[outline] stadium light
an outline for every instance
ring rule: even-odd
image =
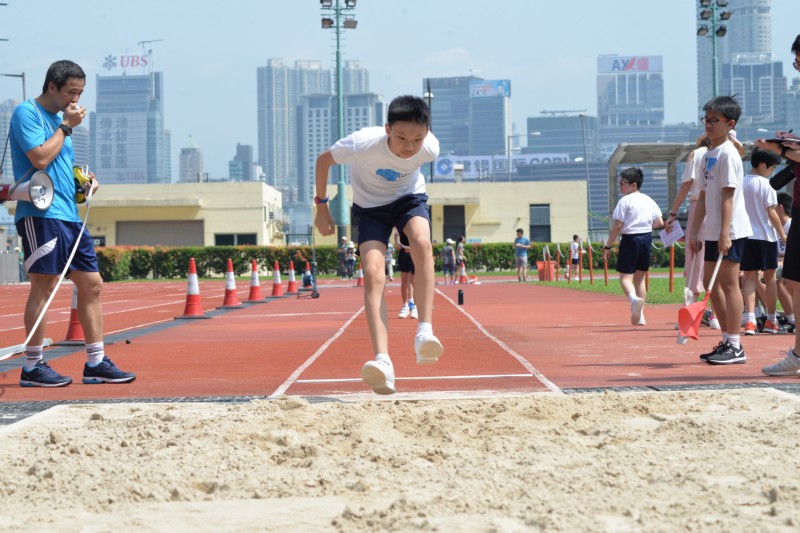
[[[698,20],[710,24],[702,24],[697,27],[696,34],[699,37],[710,37],[712,41],[712,94],[715,98],[718,93],[718,63],[716,39],[724,37],[727,33],[727,27],[718,23],[721,21],[728,21],[731,17],[733,12],[727,11],[722,11],[717,13],[718,8],[724,8],[728,6],[728,0],[699,0],[700,11],[698,13]]]

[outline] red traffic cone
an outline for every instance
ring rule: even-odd
[[[85,336],[78,317],[77,305],[78,299],[78,294],[77,287],[73,286],[72,300],[71,303],[70,320],[65,340],[53,344],[64,346],[85,345]]]
[[[460,275],[458,283],[461,284],[467,284],[468,282],[465,265],[466,264],[462,262],[460,271]]]
[[[248,298],[245,303],[265,303],[261,295],[257,264],[256,260],[252,260],[251,276],[251,280],[249,294]]]
[[[288,283],[286,293],[288,295],[293,295],[298,293],[297,283],[295,278],[295,274],[293,261],[290,261],[289,265],[288,278]]]
[[[273,274],[273,284],[271,297],[284,297],[284,292],[281,284],[280,271],[280,267],[278,261],[275,261],[274,265]]]
[[[187,296],[183,315],[174,318],[181,319],[211,318],[204,316],[200,300],[200,296],[195,259],[190,257],[188,277]]]
[[[364,285],[363,273],[363,269],[360,261],[359,261],[357,273],[357,282],[355,286],[358,287],[363,287]]]
[[[236,289],[232,260],[230,258],[227,260],[226,275],[226,285],[223,303],[219,308],[237,308],[241,307],[241,302],[239,301]]]

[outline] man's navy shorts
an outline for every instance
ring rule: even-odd
[[[26,272],[30,273],[56,275],[61,274],[78,239],[79,244],[70,266],[71,270],[90,272],[98,272],[98,264],[93,241],[88,231],[84,228],[83,232],[79,234],[82,223],[64,221],[56,219],[29,216],[21,219],[15,224],[23,245]]]

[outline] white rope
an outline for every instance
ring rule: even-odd
[[[23,346],[27,346],[47,311],[53,299],[65,277],[66,273],[70,266],[78,247],[87,222],[91,205],[91,199],[93,192],[93,187],[90,187],[86,197],[87,208],[80,231],[78,233],[78,237],[56,285],[50,295],[45,305],[25,340]],[[16,347],[11,347],[0,351],[0,362],[14,356]]]

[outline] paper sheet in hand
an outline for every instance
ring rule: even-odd
[[[680,224],[677,221],[672,224],[672,230],[668,232],[666,228],[660,231],[659,235],[662,242],[665,247],[669,247],[680,239],[684,236],[684,232]]]

